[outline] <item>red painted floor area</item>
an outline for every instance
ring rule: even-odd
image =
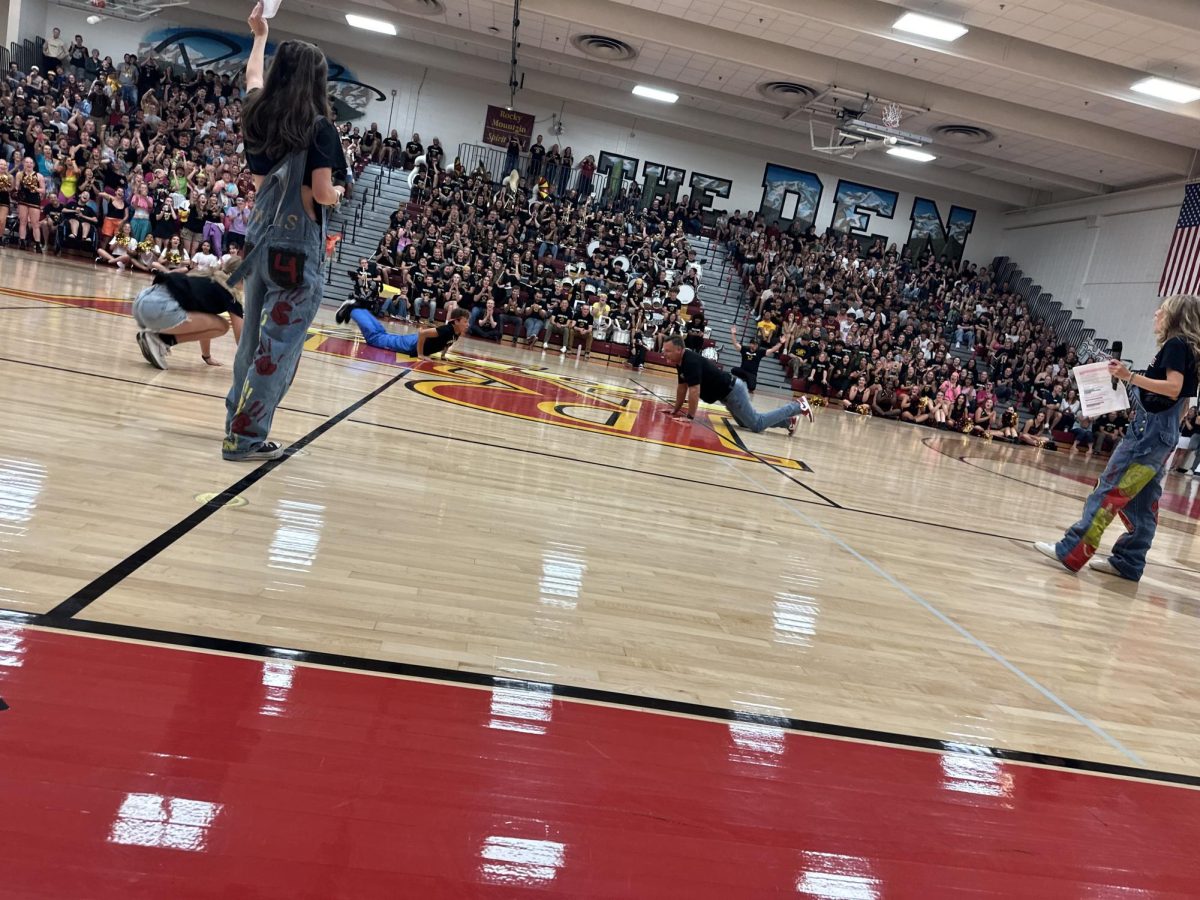
[[[786,733],[767,724],[710,722],[562,701],[528,690],[479,690],[102,640],[0,624],[0,694],[11,708],[0,712],[0,847],[4,847],[0,894],[3,898],[332,898],[555,897],[753,898],[779,895],[854,900],[991,896],[1008,898],[1195,897],[1200,883],[1200,791],[1000,763],[985,756],[949,756]]]

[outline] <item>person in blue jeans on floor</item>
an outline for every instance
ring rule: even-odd
[[[443,360],[449,347],[468,330],[470,313],[466,308],[457,307],[451,312],[449,321],[437,327],[423,328],[414,333],[402,335],[392,334],[364,307],[352,299],[342,304],[334,318],[341,325],[352,319],[360,330],[369,346],[417,357],[421,360],[427,360],[440,351]]]
[[[1135,582],[1141,578],[1157,526],[1161,481],[1166,465],[1177,445],[1182,417],[1198,391],[1200,351],[1200,297],[1177,294],[1166,299],[1154,315],[1154,329],[1161,346],[1145,373],[1133,373],[1119,360],[1110,361],[1109,370],[1113,377],[1129,384],[1133,418],[1125,435],[1114,451],[1096,487],[1087,500],[1081,517],[1056,544],[1036,542],[1035,549],[1076,573],[1085,566]],[[1126,529],[1107,559],[1095,556],[1105,529],[1119,516]]]
[[[256,187],[255,210],[247,229],[245,258],[229,283],[245,280],[245,327],[234,362],[232,385],[228,395],[223,457],[234,462],[276,459],[283,455],[283,447],[267,439],[275,411],[294,379],[308,329],[321,305],[322,294],[321,268],[325,250],[326,207],[339,203],[346,189],[333,184],[334,171],[343,176],[347,167],[338,132],[334,126],[328,98],[326,57],[317,46],[303,41],[284,41],[276,47],[269,72],[263,73],[268,27],[260,1],[247,19],[254,37],[246,69],[246,93],[242,116],[246,157]]]
[[[694,420],[700,399],[710,403],[721,402],[741,426],[760,433],[770,427],[786,425],[789,435],[794,434],[800,415],[813,421],[813,414],[807,400],[802,397],[771,412],[761,413],[756,410],[744,381],[720,368],[717,364],[695,351],[685,348],[683,337],[673,336],[665,342],[663,352],[670,364],[676,367],[678,374],[678,384],[674,407],[667,413],[673,417]]]

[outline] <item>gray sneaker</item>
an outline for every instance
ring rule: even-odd
[[[244,453],[233,455],[224,455],[225,461],[258,461],[278,459],[285,455],[284,448],[275,442],[266,441],[256,445]]]
[[[156,332],[146,330],[138,333],[138,341],[143,353],[152,366],[161,370],[168,370],[167,357],[171,349]]]

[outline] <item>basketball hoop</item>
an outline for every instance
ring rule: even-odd
[[[890,102],[883,107],[882,120],[885,125],[890,128],[898,128],[902,120],[902,109],[896,102]]]

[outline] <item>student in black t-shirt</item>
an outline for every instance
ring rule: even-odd
[[[544,335],[543,349],[548,349],[551,340],[558,334],[561,338],[560,352],[566,354],[570,339],[572,315],[569,301],[564,296],[550,312]]]
[[[368,310],[352,299],[341,305],[335,315],[335,320],[341,325],[352,319],[360,329],[368,345],[377,348],[414,356],[423,361],[428,361],[435,353],[440,353],[443,361],[450,346],[469,329],[469,311],[463,307],[457,307],[451,311],[447,322],[439,326],[423,328],[412,334],[399,335],[390,333]]]
[[[724,371],[715,363],[696,352],[685,348],[683,339],[676,336],[667,340],[663,351],[669,363],[677,368],[678,383],[674,407],[667,414],[675,418],[694,420],[700,399],[710,403],[722,403],[741,426],[758,433],[774,426],[786,424],[789,435],[793,435],[800,415],[813,421],[813,414],[805,398],[801,397],[786,405],[768,413],[760,413],[755,409],[744,381]],[[687,402],[687,412],[682,411]]]
[[[732,346],[741,354],[741,364],[732,370],[732,374],[744,381],[750,394],[755,391],[757,383],[757,376],[761,360],[768,354],[778,353],[782,344],[778,342],[770,348],[764,348],[759,341],[756,333],[752,336],[748,345],[743,345],[738,342],[736,325],[730,327]]]
[[[1181,420],[1197,393],[1200,355],[1200,296],[1176,295],[1165,299],[1155,314],[1154,328],[1161,345],[1150,366],[1141,374],[1131,372],[1121,360],[1109,361],[1109,372],[1115,380],[1123,381],[1137,390],[1130,391],[1133,418],[1092,494],[1087,498],[1081,520],[1071,527],[1057,545],[1039,542],[1035,548],[1075,572],[1088,565],[1093,569],[1137,582],[1141,577],[1157,526],[1157,505],[1162,492],[1161,475],[1178,441]],[[1104,528],[1119,516],[1125,523],[1128,531],[1117,540],[1111,558],[1094,557]]]
[[[589,307],[581,304],[572,316],[571,329],[568,339],[568,349],[582,349],[584,358],[589,358],[594,334],[594,318]]]
[[[159,274],[155,276],[154,283],[140,292],[133,303],[132,312],[138,326],[137,341],[143,356],[155,368],[166,370],[169,349],[178,343],[199,342],[202,360],[213,367],[222,365],[211,357],[210,341],[228,332],[232,326],[235,342],[240,341],[244,316],[238,288],[230,289],[226,283],[227,273],[221,272],[208,275]],[[235,260],[226,267],[231,269],[237,265]]]

